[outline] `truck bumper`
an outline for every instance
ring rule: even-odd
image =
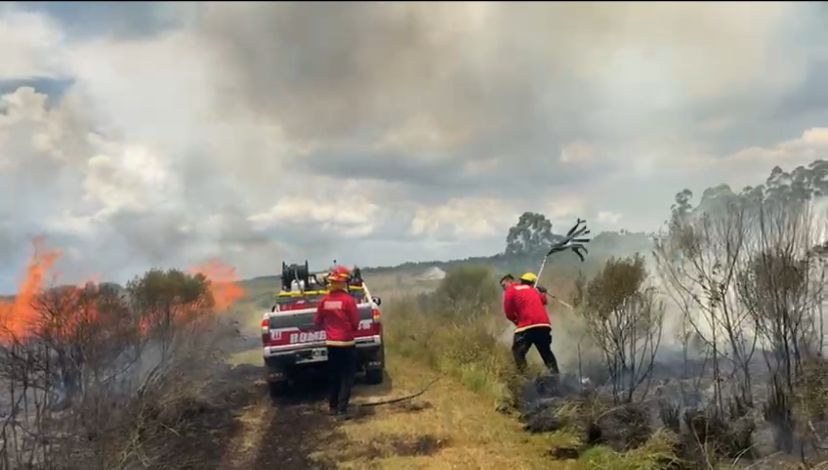
[[[313,370],[324,371],[327,363],[327,347],[322,343],[309,346],[303,344],[301,348],[283,349],[265,347],[263,352],[265,364],[267,368],[267,381],[281,381],[298,372],[309,372]],[[359,338],[356,343],[357,359],[357,370],[383,369],[384,365],[384,352],[381,337],[377,335],[369,338]]]

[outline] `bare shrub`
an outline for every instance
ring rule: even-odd
[[[677,434],[680,432],[681,423],[680,418],[680,414],[681,406],[670,401],[662,399],[658,401],[659,407],[659,416],[664,426]]]
[[[828,362],[821,359],[812,359],[802,363],[802,372],[795,383],[794,396],[794,415],[797,421],[803,424],[803,436],[817,453],[828,452],[828,429],[818,429],[817,423],[828,418]]]
[[[775,426],[777,446],[783,451],[792,452],[797,435],[808,434],[795,412],[796,386],[802,374],[802,362],[822,356],[824,345],[824,317],[825,261],[828,218],[823,204],[815,204],[816,198],[825,195],[826,161],[817,161],[788,173],[776,167],[763,185],[734,194],[725,186],[709,189],[695,209],[690,204],[691,192],[678,193],[667,234],[657,240],[655,253],[661,275],[668,292],[709,352],[713,368],[712,376],[714,412],[732,419],[749,416],[754,403],[751,365],[755,350],[759,350],[769,373],[761,408],[766,419]],[[737,386],[728,393],[720,388],[732,378]]]
[[[583,312],[589,334],[604,354],[606,365],[612,385],[614,401],[631,402],[638,387],[650,377],[662,335],[664,312],[663,303],[658,300],[655,288],[643,287],[647,274],[642,256],[637,255],[631,259],[610,259],[599,274],[590,281],[586,289],[586,300]],[[646,388],[641,397],[646,395]]]
[[[685,315],[685,319],[692,327],[697,338],[701,339],[711,354],[715,405],[719,413],[723,413],[725,400],[721,389],[723,378],[733,376],[736,387],[732,393],[748,404],[753,402],[750,365],[756,348],[756,337],[753,331],[753,319],[739,299],[736,280],[746,254],[746,245],[750,230],[748,207],[742,199],[731,199],[717,212],[710,214],[705,212],[695,216],[675,213],[666,236],[657,240],[655,252],[664,284]],[[722,359],[731,364],[730,371],[722,371]]]
[[[756,197],[756,236],[751,239],[751,257],[739,277],[739,291],[741,299],[753,318],[770,378],[768,385],[768,402],[764,407],[765,418],[775,426],[777,447],[790,453],[793,449],[795,428],[793,407],[796,380],[801,374],[803,361],[818,355],[822,347],[821,308],[823,301],[822,271],[825,265],[821,253],[814,249],[815,224],[821,223],[813,212],[811,204],[806,201],[781,201],[763,198],[760,192]]]

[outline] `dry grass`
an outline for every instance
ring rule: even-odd
[[[448,317],[439,313],[427,313],[422,311],[409,298],[389,305],[386,326],[386,342],[388,351],[421,363],[453,377],[474,391],[489,399],[492,406],[500,402],[511,402],[512,394],[509,384],[515,372],[510,353],[497,339],[498,322],[490,316],[470,320]]]
[[[518,468],[522,469],[545,468],[569,468],[562,462],[554,462],[548,454],[549,450],[559,445],[566,445],[571,437],[564,434],[530,435],[522,431],[520,424],[512,418],[495,412],[486,398],[451,379],[439,380],[416,404],[429,404],[421,407],[379,409],[376,415],[344,424],[341,429],[343,438],[315,457],[320,460],[334,459],[341,462],[341,468],[383,468],[394,469],[417,468]],[[392,356],[389,360],[389,372],[394,381],[394,395],[402,395],[419,388],[436,375],[428,368],[404,358]]]

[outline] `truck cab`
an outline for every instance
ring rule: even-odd
[[[313,319],[319,300],[328,293],[323,274],[309,274],[307,260],[304,265],[283,265],[282,284],[280,289],[275,295],[275,300],[271,310],[263,314],[261,325],[264,361],[271,395],[282,394],[291,382],[304,375],[324,370],[327,360],[327,353],[325,331],[314,324]],[[382,300],[372,296],[359,271],[357,267],[348,285],[348,291],[357,303],[360,320],[355,339],[357,354],[357,372],[363,372],[367,383],[378,384],[383,381],[385,364],[380,305]]]

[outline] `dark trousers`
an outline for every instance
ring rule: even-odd
[[[327,346],[330,383],[329,387],[329,404],[330,410],[342,413],[347,411],[356,370],[356,348],[353,346]]]
[[[525,357],[530,348],[534,345],[542,358],[544,363],[551,373],[558,375],[559,371],[556,359],[551,349],[551,328],[543,327],[537,327],[515,333],[512,349],[515,362],[520,373],[526,370],[526,361]]]

